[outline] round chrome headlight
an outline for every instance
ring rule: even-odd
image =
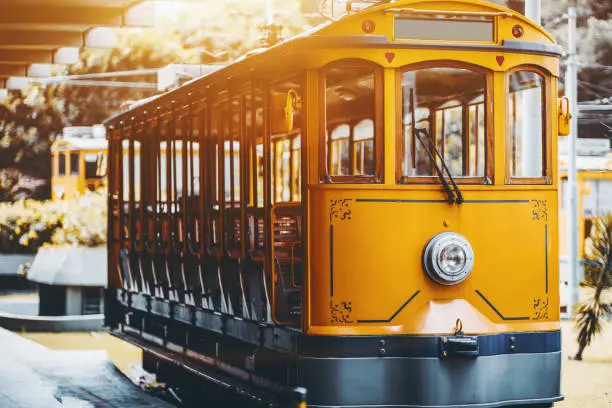
[[[442,285],[454,285],[459,283],[466,279],[472,270],[474,263],[474,253],[472,247],[465,237],[459,234],[451,232],[444,232],[435,236],[429,241],[424,250],[423,259],[423,263],[425,271],[430,279],[435,282]]]

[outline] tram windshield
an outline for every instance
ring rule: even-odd
[[[412,69],[402,73],[402,149],[401,173],[404,178],[419,178],[432,182],[438,181],[435,166],[427,152],[427,146],[423,146],[416,134],[417,129],[424,129],[430,134],[436,147],[449,170],[451,176],[458,178],[467,178],[484,179],[486,170],[486,106],[487,102],[485,74],[467,69],[450,67],[432,67],[421,69]],[[440,168],[442,163],[437,158]]]

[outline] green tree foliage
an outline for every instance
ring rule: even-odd
[[[592,13],[592,16],[596,19],[603,20],[607,20],[612,18],[612,3],[608,0],[588,0],[588,5]]]
[[[111,49],[89,49],[82,51],[79,63],[69,67],[67,74],[72,75],[113,72],[151,68],[159,68],[171,63],[180,63],[188,59],[188,53],[183,49],[179,37],[166,32],[162,33],[150,30],[133,30],[118,35],[119,47]],[[63,120],[68,125],[84,126],[98,124],[119,111],[122,104],[128,101],[138,100],[155,95],[158,90],[121,87],[89,87],[69,85],[62,85],[58,95],[63,101]],[[103,80],[119,81],[124,82],[155,83],[157,79],[156,74],[111,78],[103,78]]]
[[[188,47],[192,47],[202,52],[201,57],[201,62],[212,62],[216,60],[211,54],[218,54],[222,60],[232,61],[248,52],[261,46],[262,27],[266,22],[265,1],[261,0],[247,2],[243,0],[203,0],[197,7],[191,6],[167,21],[168,25],[175,27],[183,38],[183,43]],[[307,19],[301,13],[301,0],[272,0],[272,14],[273,22],[283,26],[283,34],[285,38],[298,34],[314,24],[318,24],[322,19]]]
[[[587,22],[585,40],[582,44],[581,61],[587,64],[597,64],[607,66],[612,66],[612,20],[598,20],[594,18],[590,18]],[[612,97],[612,70],[602,68],[598,66],[588,67],[582,67],[578,78],[584,83],[579,89],[579,100],[591,100]]]
[[[578,97],[580,101],[586,101],[612,97],[612,70],[602,69],[599,65],[612,65],[612,0],[577,0],[576,4],[578,17],[578,31],[577,35],[578,61],[582,64],[579,74],[580,85]],[[553,21],[554,24],[547,27],[561,46],[567,47],[568,28],[565,20],[554,21],[568,11],[568,7],[575,1],[571,0],[542,0],[542,12],[544,25]]]
[[[40,87],[36,86],[26,93],[19,92],[14,94],[0,106],[0,201],[12,200],[21,196],[32,194],[39,197],[45,197],[49,195],[48,186],[38,181],[49,178],[50,160],[49,149],[53,139],[61,130],[64,124],[60,113],[62,102],[57,96],[57,87]]]
[[[573,359],[582,360],[584,349],[591,343],[593,336],[601,332],[603,323],[612,316],[612,306],[603,299],[603,294],[612,287],[612,212],[596,218],[591,233],[586,252],[585,271],[585,279],[580,285],[589,291],[588,297],[579,303],[576,310],[577,314],[576,327],[578,331],[577,341],[579,348]]]

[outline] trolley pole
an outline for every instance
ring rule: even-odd
[[[565,205],[567,209],[568,261],[568,292],[567,313],[570,318],[574,316],[574,308],[579,299],[578,290],[578,281],[579,277],[578,270],[578,235],[579,227],[577,174],[576,157],[576,148],[578,133],[578,126],[577,69],[576,60],[577,46],[576,42],[577,26],[577,14],[575,5],[571,5],[568,10],[568,57],[566,62],[565,93],[571,104],[571,129],[568,141],[568,166],[567,197]]]
[[[541,25],[541,0],[525,0],[525,16],[533,21],[539,25]]]
[[[265,0],[265,5],[266,21],[266,25],[270,26],[273,22],[273,11],[272,0]]]

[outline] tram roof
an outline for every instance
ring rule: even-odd
[[[65,137],[55,141],[52,146],[52,151],[61,150],[101,150],[107,148],[107,139],[93,138]]]
[[[280,42],[268,48],[261,48],[250,51],[227,66],[192,80],[175,89],[161,94],[107,119],[104,124],[131,119],[135,111],[149,109],[172,102],[183,93],[197,93],[201,86],[210,87],[236,77],[249,76],[256,67],[268,67],[276,65],[278,56],[284,56],[307,49],[333,47],[348,47],[355,46],[392,48],[417,45],[420,41],[414,41],[409,43],[393,41],[390,34],[364,34],[361,30],[364,19],[389,13],[409,10],[417,15],[426,11],[432,11],[431,6],[436,11],[445,10],[493,16],[498,15],[515,19],[528,32],[536,33],[539,41],[504,40],[501,45],[495,43],[475,45],[448,42],[435,45],[441,49],[464,47],[473,51],[519,52],[548,55],[562,56],[562,49],[556,45],[551,35],[542,27],[514,10],[482,0],[397,0],[376,5],[322,24],[309,30]]]

